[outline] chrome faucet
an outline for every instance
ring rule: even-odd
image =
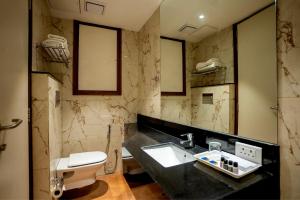
[[[182,145],[186,148],[191,148],[195,146],[194,143],[193,139],[194,139],[193,133],[188,133],[180,135],[183,136],[187,136],[187,139],[189,140],[181,140],[180,143]]]

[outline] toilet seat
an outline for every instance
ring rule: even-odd
[[[124,160],[128,159],[132,159],[133,157],[127,149],[126,147],[122,147],[122,159]]]
[[[65,172],[77,170],[86,168],[90,168],[96,166],[97,166],[106,162],[107,155],[103,152],[97,151],[95,152],[85,152],[81,153],[71,154],[70,155],[69,157],[61,158],[59,160],[56,171],[59,172]],[[70,159],[71,155],[73,155],[73,160],[75,157],[75,161],[79,161],[78,162],[70,163]],[[78,164],[80,165],[75,165]]]
[[[103,161],[106,160],[107,156],[104,152],[96,151],[92,151],[94,152],[88,152],[78,153],[70,154],[69,159],[68,167],[75,167],[79,166],[92,164],[94,163],[98,163]]]

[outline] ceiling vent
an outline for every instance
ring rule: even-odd
[[[102,15],[104,14],[105,7],[104,3],[101,2],[96,0],[86,0],[84,6],[86,12],[89,13],[93,14]]]
[[[189,34],[191,34],[197,30],[197,28],[191,25],[185,24],[179,28],[178,31],[182,33]]]
[[[191,36],[199,41],[204,38],[217,32],[218,30],[218,28],[214,26],[206,24],[207,25],[204,25],[200,27],[195,31],[193,32]]]

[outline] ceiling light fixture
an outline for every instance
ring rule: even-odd
[[[199,18],[200,19],[204,19],[205,17],[203,14],[199,15],[198,19]]]

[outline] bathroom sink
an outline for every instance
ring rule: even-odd
[[[182,164],[190,162],[195,161],[195,160],[192,154],[186,151],[182,148],[179,146],[175,144],[170,142],[171,143],[165,143],[141,147],[142,150],[154,159],[159,163],[165,168]]]

